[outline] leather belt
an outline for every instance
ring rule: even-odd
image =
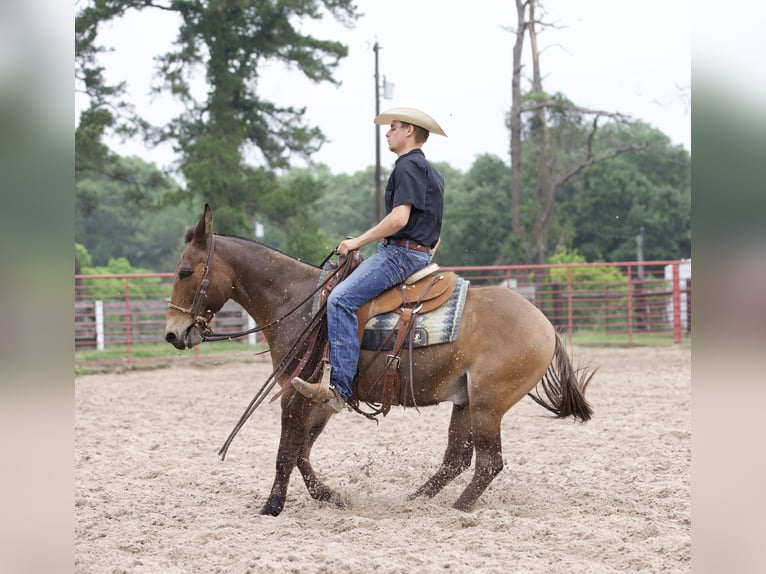
[[[412,240],[398,239],[391,239],[387,238],[383,241],[385,245],[394,245],[402,247],[409,249],[413,249],[422,252],[430,254],[431,250],[429,247],[420,244]]]

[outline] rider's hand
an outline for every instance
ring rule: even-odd
[[[358,246],[355,238],[347,238],[341,242],[336,249],[336,251],[339,255],[343,256],[347,255],[351,251],[358,250],[360,246]]]

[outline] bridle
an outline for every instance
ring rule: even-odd
[[[191,316],[195,325],[199,327],[203,334],[203,340],[205,333],[210,332],[208,324],[212,319],[214,315],[211,311],[207,310],[204,314],[200,314],[200,310],[204,301],[207,297],[207,289],[209,285],[209,279],[210,265],[214,249],[215,239],[215,234],[210,234],[210,241],[209,248],[205,264],[203,270],[203,275],[190,307],[184,308],[169,301],[168,308],[175,309]]]
[[[207,289],[209,285],[209,276],[215,240],[215,234],[210,234],[210,243],[202,277],[191,306],[187,307],[182,307],[172,302],[168,302],[168,308],[180,311],[191,316],[194,324],[200,329],[202,341],[224,341],[263,331],[277,324],[295,312],[311,299],[328,284],[341,269],[341,266],[335,269],[322,281],[312,293],[284,315],[263,326],[257,326],[249,330],[231,333],[216,333],[208,326],[215,314],[207,309],[204,314],[200,313],[203,302],[207,297]],[[333,249],[320,266],[324,267],[325,263],[336,253]]]

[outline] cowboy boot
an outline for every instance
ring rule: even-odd
[[[322,382],[318,383],[310,383],[304,380],[299,377],[295,377],[292,381],[292,385],[297,391],[317,404],[326,404],[332,408],[336,413],[341,411],[346,403],[342,396],[323,378]]]

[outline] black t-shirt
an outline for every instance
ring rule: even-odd
[[[386,213],[390,213],[397,205],[412,204],[410,215],[407,225],[389,238],[412,240],[432,248],[439,238],[442,224],[444,184],[443,177],[430,165],[421,149],[417,148],[401,156],[396,160],[394,169],[388,179],[385,195]]]

